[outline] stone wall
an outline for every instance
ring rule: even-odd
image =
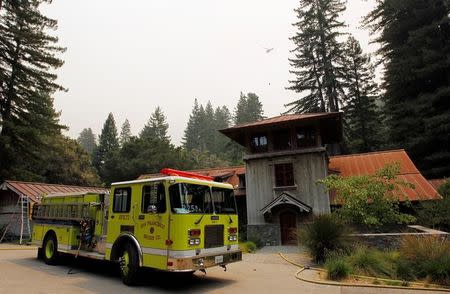
[[[247,240],[253,240],[257,239],[261,241],[263,245],[268,246],[276,246],[280,245],[281,235],[280,226],[277,224],[262,224],[258,225],[247,225]]]
[[[351,236],[357,240],[355,241],[359,243],[368,247],[373,247],[382,250],[393,249],[397,249],[400,247],[402,238],[406,236],[415,236],[419,237],[424,236],[438,236],[444,238],[450,239],[450,235],[449,233],[432,230],[435,232],[408,233],[390,233],[368,234],[355,234]]]

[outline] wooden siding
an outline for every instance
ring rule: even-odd
[[[264,215],[259,211],[282,192],[287,192],[299,199],[299,200],[312,207],[312,214],[330,213],[329,197],[322,185],[317,184],[317,180],[322,179],[327,176],[327,169],[326,152],[323,150],[318,152],[295,154],[274,157],[247,159],[246,166],[247,202],[247,210],[248,224],[265,224]],[[274,170],[273,165],[279,163],[292,163],[294,168],[295,186],[283,188],[275,187]]]

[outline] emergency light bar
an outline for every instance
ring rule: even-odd
[[[210,181],[214,181],[214,178],[210,176],[206,176],[201,174],[191,172],[187,172],[173,169],[167,168],[163,168],[165,169],[161,169],[160,173],[169,176],[179,176],[184,177],[197,179],[202,180]]]

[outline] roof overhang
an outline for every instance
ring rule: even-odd
[[[219,130],[220,132],[234,141],[245,147],[248,136],[255,133],[271,131],[278,129],[282,129],[292,127],[299,127],[311,125],[317,125],[320,130],[322,139],[322,143],[326,144],[342,142],[343,133],[342,128],[342,112],[333,112],[331,113],[311,113],[292,115],[284,115],[250,123],[235,126],[225,129]]]
[[[284,204],[292,205],[298,207],[301,211],[310,212],[312,211],[312,208],[308,205],[299,200],[292,195],[287,192],[282,193],[263,208],[259,211],[264,214],[265,214],[269,212],[275,207],[279,205],[286,205]]]

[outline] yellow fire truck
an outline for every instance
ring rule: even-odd
[[[169,271],[191,273],[214,266],[224,266],[242,259],[242,254],[238,246],[238,221],[236,205],[232,186],[225,183],[214,182],[211,178],[196,174],[167,169],[163,169],[161,177],[148,179],[113,183],[109,194],[102,194],[85,192],[77,194],[53,194],[45,196],[40,204],[35,206],[32,213],[33,223],[32,242],[39,247],[39,253],[47,264],[55,264],[59,254],[63,253],[90,258],[118,262],[123,282],[128,285],[134,283],[139,268],[146,267]]]

